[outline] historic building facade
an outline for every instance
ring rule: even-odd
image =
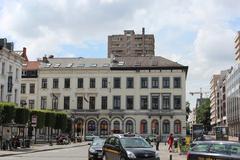
[[[74,130],[76,134],[81,135],[93,134],[100,135],[107,135],[113,133],[129,132],[141,134],[161,134],[164,139],[170,133],[185,136],[186,132],[186,112],[185,108],[186,94],[186,79],[188,67],[184,66],[161,57],[117,57],[112,59],[108,58],[99,59],[79,58],[56,58],[52,57],[47,59],[41,62],[38,74],[37,88],[38,92],[37,101],[39,102],[38,106],[42,109],[64,110],[69,114],[74,122]]]
[[[11,102],[15,103],[19,105],[20,103],[20,83],[21,79],[22,63],[22,59],[20,55],[22,52],[18,51],[14,51],[14,44],[11,42],[7,42],[7,38],[3,38],[1,39],[0,40],[0,101]]]

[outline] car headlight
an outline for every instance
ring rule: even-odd
[[[94,153],[96,152],[96,150],[92,148],[91,149],[90,147],[89,152]]]
[[[127,151],[128,158],[136,158],[135,154],[129,151]]]
[[[155,155],[156,158],[159,158],[160,156],[159,152],[156,152]]]

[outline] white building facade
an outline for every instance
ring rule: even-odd
[[[37,86],[38,94],[37,99],[40,109],[64,110],[69,114],[74,121],[74,132],[79,135],[95,134],[96,135],[108,135],[112,133],[132,132],[144,135],[149,134],[160,134],[164,139],[170,134],[186,136],[186,108],[185,104],[186,98],[186,78],[188,67],[184,66],[161,57],[119,57],[115,59],[96,59],[74,58],[55,58],[51,57],[46,61],[41,63],[39,70]]]
[[[13,43],[11,42],[7,42],[7,39],[3,38],[4,39],[0,39],[0,102],[11,102],[15,103],[19,105],[20,103],[20,85],[21,79],[22,63],[22,59],[19,52],[13,50]]]

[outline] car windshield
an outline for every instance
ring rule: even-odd
[[[198,144],[194,146],[191,150],[191,151],[198,152],[207,152],[208,150],[208,146],[210,145],[206,144]]]
[[[235,145],[231,145],[230,152],[232,155],[240,155],[240,144],[233,144]]]
[[[99,139],[94,139],[93,143],[92,141],[92,146],[103,146],[105,141],[105,139],[103,139],[97,138]]]
[[[126,148],[150,148],[153,146],[149,145],[149,143],[147,141],[142,138],[121,138],[120,140],[123,147]]]
[[[227,145],[223,144],[212,144],[209,151],[212,153],[226,154],[227,152]]]

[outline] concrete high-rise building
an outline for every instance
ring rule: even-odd
[[[217,120],[216,116],[217,112],[217,108],[216,110],[217,106],[217,81],[219,80],[220,76],[221,75],[213,75],[213,76],[210,83],[210,98],[211,104],[210,102],[211,112],[210,110],[211,114],[211,125],[212,127],[216,126]]]
[[[235,50],[236,48],[235,55],[235,59],[239,64],[240,62],[240,30],[239,32],[238,30],[237,35],[235,39]]]
[[[124,30],[124,34],[118,35],[112,35],[108,36],[108,58],[112,57],[113,56],[117,57],[132,56],[154,56],[155,52],[154,51],[154,35],[152,34],[145,34],[145,30],[146,29],[142,28],[142,34],[135,34],[134,30]]]

